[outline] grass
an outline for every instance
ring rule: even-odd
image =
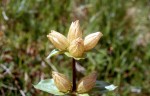
[[[150,24],[150,7],[149,9],[150,2],[147,0],[79,0],[73,1],[69,0],[27,0],[2,0],[0,3],[0,60],[0,94],[3,96],[46,96],[50,96],[50,94],[34,89],[32,85],[38,83],[42,79],[47,78],[51,78],[51,71],[55,69],[71,77],[71,59],[63,55],[56,56],[48,60],[44,60],[49,53],[54,47],[47,38],[46,36],[51,30],[55,30],[62,33],[66,35],[69,27],[72,21],[79,19],[84,32],[84,36],[92,32],[101,31],[104,35],[97,46],[92,51],[87,54],[87,59],[80,61],[82,67],[85,68],[84,75],[82,72],[78,72],[78,78],[80,78],[94,70],[95,70],[99,73],[98,78],[99,80],[103,80],[114,84],[118,86],[117,90],[114,92],[107,93],[106,96],[150,96],[150,65],[149,67],[150,61],[150,28],[149,30]],[[7,15],[5,17],[4,11]],[[140,89],[140,92],[136,91]]]

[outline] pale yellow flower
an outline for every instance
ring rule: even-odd
[[[95,32],[97,33],[93,33],[86,36],[84,40],[84,50],[86,51],[90,50],[96,46],[99,40],[103,35],[101,32]]]
[[[72,90],[72,84],[68,78],[63,74],[53,71],[52,74],[52,76],[54,80],[54,82],[58,89],[62,92],[68,92]]]
[[[50,32],[47,36],[52,43],[57,49],[62,50],[66,50],[68,48],[69,44],[67,38],[63,35],[58,32],[57,32],[53,30],[52,29],[51,34]]]
[[[74,40],[70,43],[69,50],[70,54],[74,57],[82,57],[82,56],[84,52],[84,44],[83,39],[79,37],[80,38],[78,38]]]
[[[82,32],[80,28],[79,20],[74,21],[76,22],[72,22],[72,23],[69,30],[67,38],[70,43],[74,40],[80,37],[81,39],[82,37]]]
[[[90,75],[86,76],[79,81],[77,85],[77,90],[75,90],[79,93],[85,93],[91,90],[95,85],[97,77],[97,73],[95,72],[91,73]]]

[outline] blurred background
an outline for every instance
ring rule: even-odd
[[[68,29],[72,21],[79,20],[84,33],[84,36],[92,32],[101,31],[104,35],[101,39],[98,45],[91,51],[87,54],[87,58],[80,61],[80,65],[77,66],[78,72],[77,74],[79,79],[84,76],[95,70],[99,73],[98,75],[98,79],[112,83],[118,87],[114,92],[110,92],[103,95],[104,96],[150,96],[150,28],[150,0],[1,0],[0,3],[0,96],[53,96],[45,92],[34,89],[32,84],[36,84],[42,79],[51,78],[51,70],[57,70],[61,73],[63,73],[71,79],[71,59],[63,55],[55,56],[48,60],[45,59],[51,51],[52,51],[54,47],[47,38],[46,36],[51,30],[55,30],[67,36]],[[99,95],[92,95],[95,96],[101,96]]]

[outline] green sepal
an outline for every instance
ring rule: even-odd
[[[68,52],[64,52],[65,55],[69,57],[74,58],[76,60],[85,59],[86,57],[85,53],[82,57],[78,58],[74,57]]]
[[[60,51],[56,49],[55,49],[51,51],[49,55],[48,55],[46,59],[52,58],[51,57],[59,54],[63,54],[64,52],[65,51]]]

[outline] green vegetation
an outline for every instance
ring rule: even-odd
[[[35,89],[32,84],[36,84],[42,79],[46,79],[51,78],[51,71],[56,70],[67,75],[71,78],[71,60],[66,56],[59,55],[55,56],[48,60],[45,59],[53,48],[54,48],[46,36],[51,30],[55,30],[65,35],[66,35],[71,22],[76,20],[80,20],[81,25],[84,32],[84,36],[92,32],[101,31],[104,35],[101,39],[98,45],[91,52],[87,54],[88,57],[89,58],[81,61],[82,71],[77,72],[78,78],[82,77],[86,74],[88,74],[92,71],[95,70],[99,73],[98,78],[100,80],[106,81],[118,86],[117,90],[114,92],[107,93],[106,96],[150,96],[150,28],[150,2],[147,0],[80,0],[1,0],[0,3],[0,92],[1,96],[50,96],[50,94]]]

